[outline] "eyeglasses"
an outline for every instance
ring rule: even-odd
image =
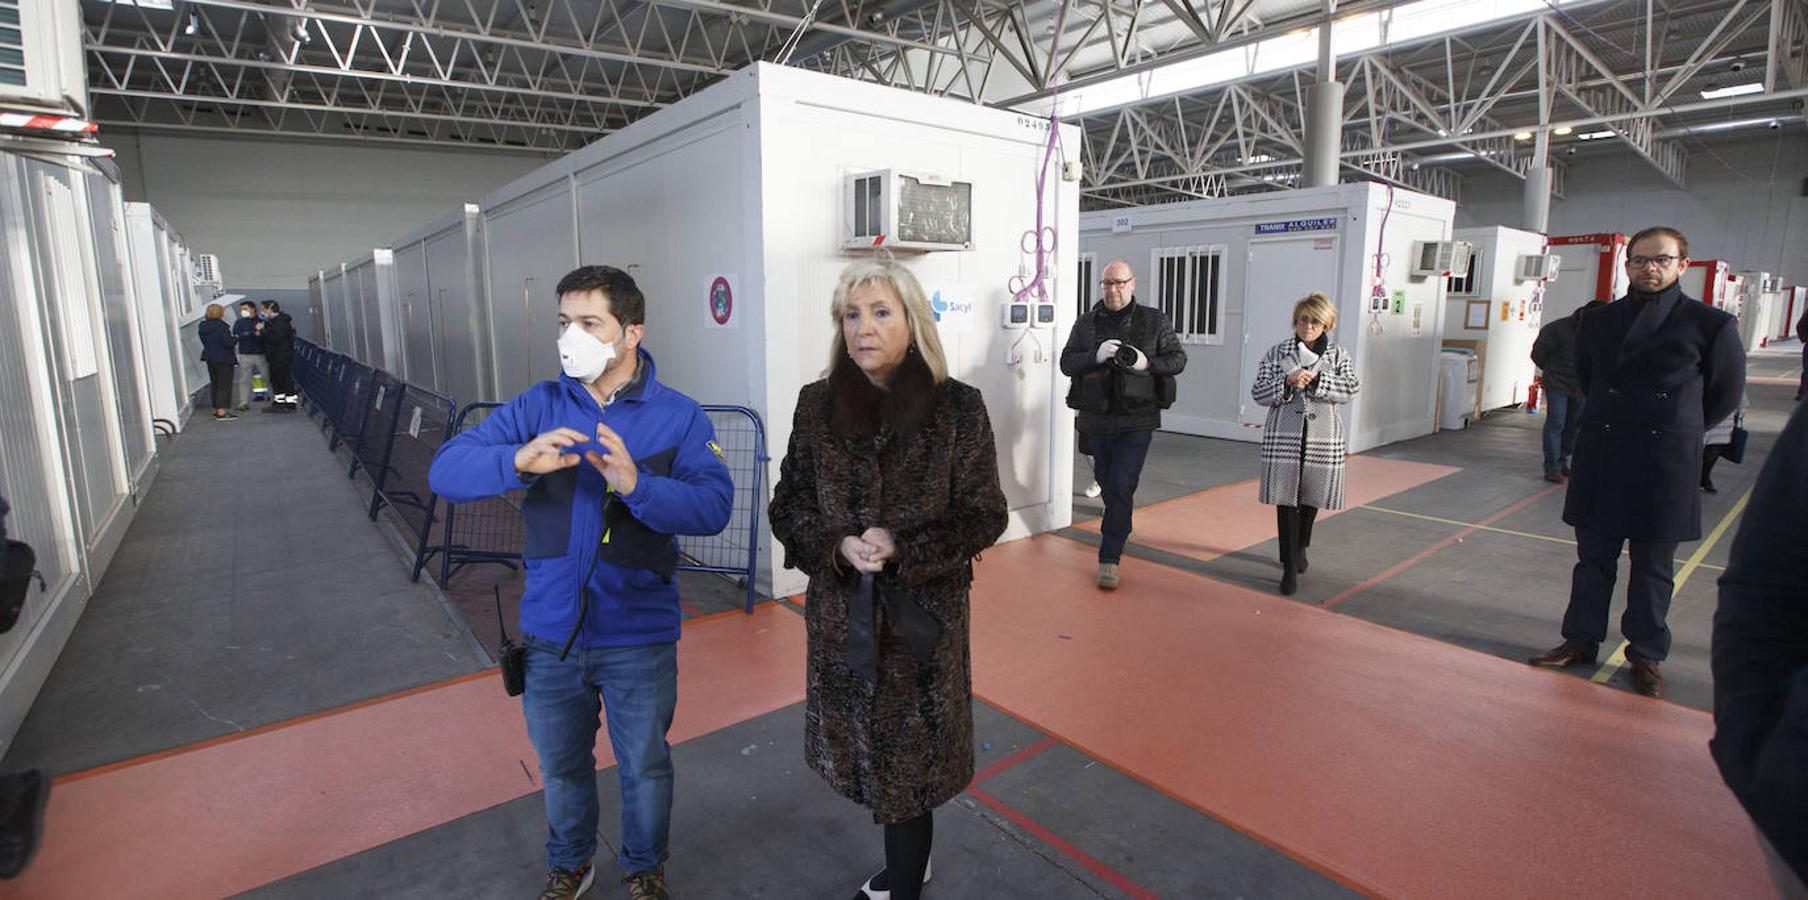
[[[1101,286],[1106,288],[1126,286],[1136,280],[1132,277],[1125,279],[1103,279],[1099,282]]]
[[[1665,254],[1657,256],[1632,256],[1628,258],[1628,265],[1633,268],[1646,268],[1650,267],[1665,268],[1678,261],[1680,257]]]
[[[1319,319],[1307,316],[1302,316],[1295,319],[1295,323],[1299,325],[1307,325],[1305,326],[1321,324]]]

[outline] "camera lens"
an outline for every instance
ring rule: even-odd
[[[1115,364],[1126,368],[1134,366],[1139,355],[1135,348],[1127,344],[1120,344],[1115,354],[1114,359]]]

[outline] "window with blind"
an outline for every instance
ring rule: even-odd
[[[1222,301],[1226,246],[1164,248],[1153,251],[1152,260],[1155,277],[1155,304],[1169,319],[1182,343],[1223,344]]]

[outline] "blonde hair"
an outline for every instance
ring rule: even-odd
[[[1304,313],[1310,314],[1316,320],[1323,323],[1326,332],[1333,330],[1336,324],[1338,315],[1335,307],[1325,294],[1314,291],[1294,305],[1292,316],[1294,322]]]
[[[224,307],[217,303],[211,303],[206,306],[205,314],[206,318],[213,319],[223,319],[224,315]]]
[[[901,302],[912,337],[912,344],[928,366],[935,383],[939,384],[948,378],[948,368],[930,304],[919,282],[908,269],[889,261],[872,260],[852,263],[841,274],[834,292],[830,316],[835,325],[829,362],[831,369],[846,352],[842,321],[852,292],[859,287],[871,284],[882,284],[890,288]]]

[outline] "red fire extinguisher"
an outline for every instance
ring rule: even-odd
[[[1542,407],[1542,380],[1536,377],[1529,387],[1525,408],[1527,413],[1538,412]]]

